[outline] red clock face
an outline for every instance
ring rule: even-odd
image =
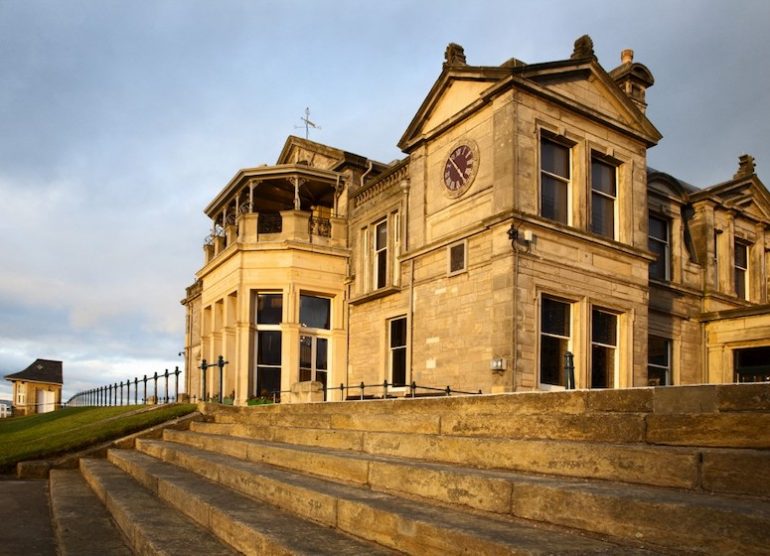
[[[447,189],[451,192],[458,193],[468,186],[474,175],[476,161],[474,155],[474,151],[467,145],[460,145],[451,152],[446,162],[444,170],[444,182]]]

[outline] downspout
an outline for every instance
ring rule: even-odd
[[[512,339],[511,390],[515,392],[517,388],[516,382],[518,374],[518,352],[517,354],[519,325],[518,318],[518,294],[519,254],[514,242],[512,246],[513,250],[513,270],[512,301],[513,321]],[[519,151],[516,147],[516,129],[514,129],[514,143],[512,146],[514,163],[513,174],[513,181],[512,185],[514,189],[511,225],[513,228],[515,219],[514,213],[518,210],[520,189],[518,183]],[[517,95],[515,91],[512,96],[513,123],[517,122]]]
[[[370,159],[368,162],[368,167],[366,171],[361,175],[360,180],[360,187],[363,187],[365,177],[372,171],[373,167],[373,163]]]

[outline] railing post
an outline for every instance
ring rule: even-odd
[[[364,383],[365,382],[361,381],[360,386],[360,400],[363,400],[364,398]]]
[[[175,377],[175,402],[179,402],[179,393],[178,389],[179,383],[179,375],[181,372],[178,366],[176,366],[175,369],[174,373]]]
[[[449,385],[448,384],[445,390],[446,394],[448,397],[451,396],[451,389]]]
[[[569,351],[565,352],[564,360],[565,386],[567,390],[575,389],[574,364],[574,358],[573,354]]]
[[[157,371],[155,371],[154,374],[154,398],[155,402],[154,402],[157,406],[158,402],[157,387],[158,375]]]
[[[344,383],[340,383],[341,400],[339,401],[345,401],[344,390]]]
[[[415,381],[412,381],[410,385],[410,389],[411,397],[413,398],[415,397],[416,389],[417,386]]]
[[[202,359],[201,365],[200,367],[202,371],[201,398],[203,402],[207,401],[207,391],[206,376],[206,372],[208,367],[206,359]]]
[[[165,376],[165,402],[163,403],[167,403],[169,402],[169,398],[168,383],[169,373],[168,369],[165,369],[164,378]]]
[[[224,396],[223,395],[223,367],[230,362],[225,361],[222,355],[219,355],[218,358],[217,365],[219,369],[219,403],[222,404]]]
[[[147,376],[145,373],[143,381],[144,383],[143,398],[143,404],[147,404]]]
[[[138,379],[139,378],[135,377],[134,382],[135,389],[134,394],[134,405],[138,405]]]
[[[388,395],[388,384],[387,380],[384,380],[383,387],[383,399],[387,399]]]
[[[115,404],[121,406],[123,405],[123,384],[122,379],[119,383],[119,392],[120,396],[119,400],[119,404]]]

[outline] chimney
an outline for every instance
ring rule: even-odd
[[[629,97],[640,110],[644,114],[647,105],[645,99],[646,89],[650,87],[654,84],[654,77],[648,68],[642,64],[634,63],[634,53],[632,49],[624,49],[621,53],[621,65],[610,71],[609,74],[615,82]]]

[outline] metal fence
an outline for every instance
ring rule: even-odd
[[[172,371],[167,370],[160,374],[156,371],[152,376],[145,375],[141,378],[138,377],[91,389],[80,392],[71,397],[64,405],[69,406],[112,406],[172,403],[179,400],[179,376],[182,372],[178,366]],[[173,378],[173,385],[169,380]],[[173,393],[170,387],[173,386]]]

